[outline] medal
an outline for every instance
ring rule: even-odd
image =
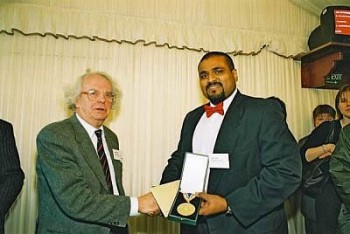
[[[188,216],[192,215],[195,211],[196,210],[194,205],[190,203],[191,200],[195,198],[195,194],[187,193],[183,193],[183,196],[186,202],[187,203],[181,203],[177,208],[177,212],[183,216]]]
[[[177,208],[177,212],[183,216],[188,216],[192,215],[195,211],[195,206],[190,203],[184,203],[180,204]]]

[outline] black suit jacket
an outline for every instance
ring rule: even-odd
[[[284,113],[279,103],[271,99],[263,99],[248,97],[238,92],[227,111],[218,134],[213,153],[229,153],[230,170],[216,169],[211,169],[207,193],[220,195],[225,197],[234,215],[220,214],[206,217],[210,232],[219,234],[230,233],[273,233],[280,234],[286,231],[287,224],[283,207],[283,201],[296,190],[301,180],[301,163],[299,153],[299,148],[286,123]],[[185,152],[192,152],[192,142],[193,134],[197,124],[204,112],[203,105],[187,114],[184,121],[181,133],[181,138],[177,149],[172,155],[163,173],[161,183],[172,181],[180,178]]]
[[[24,174],[20,166],[20,162],[15,140],[13,132],[13,128],[11,124],[5,121],[0,120],[0,233],[4,233],[4,222],[5,216],[12,204],[16,199],[23,185]]]

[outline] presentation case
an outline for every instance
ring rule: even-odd
[[[203,192],[206,186],[208,174],[209,166],[209,157],[206,155],[196,154],[190,153],[186,153],[181,177],[179,189],[174,200],[167,219],[191,225],[196,225],[198,217],[198,212],[200,208],[201,203],[201,199],[195,196],[197,192]]]

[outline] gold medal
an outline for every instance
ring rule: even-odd
[[[195,211],[195,206],[190,203],[184,203],[180,204],[177,208],[177,212],[183,216],[188,216],[192,215]]]
[[[195,198],[195,194],[187,193],[183,193],[183,198],[185,199],[186,203],[181,203],[177,208],[177,212],[183,216],[188,216],[192,215],[195,211],[196,209],[194,205],[189,202]]]

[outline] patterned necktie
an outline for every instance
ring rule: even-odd
[[[216,113],[220,113],[218,114],[223,115],[224,113],[223,106],[223,102],[221,102],[216,105],[217,106],[211,107],[210,104],[204,106],[204,107],[206,114],[207,118],[209,118],[212,114]]]
[[[107,184],[111,193],[113,193],[112,183],[111,181],[111,177],[109,169],[106,155],[104,149],[102,141],[102,130],[100,129],[98,130],[96,130],[95,133],[97,137],[97,151],[102,168],[105,175]]]

